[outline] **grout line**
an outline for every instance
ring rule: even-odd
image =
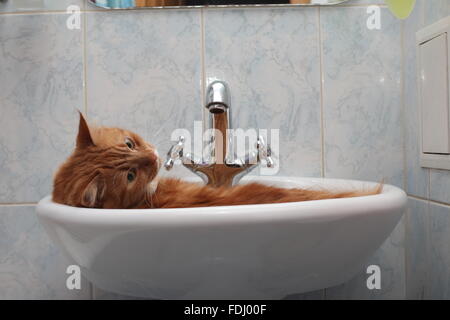
[[[420,18],[420,23],[419,30],[425,27],[426,26],[425,17],[425,4],[422,3],[420,7],[421,11]],[[431,197],[431,177],[432,169],[430,168],[425,168],[427,172],[428,183],[427,184],[427,196],[429,200]],[[420,107],[418,115],[420,121],[421,114],[420,116]]]
[[[407,132],[406,127],[405,84],[405,24],[404,20],[401,20],[401,39],[400,43],[401,47],[401,53],[400,60],[401,58],[400,74],[401,88],[400,93],[401,95],[400,100],[402,133],[403,137],[402,145],[403,179],[403,189],[407,191],[407,171],[406,150]],[[403,244],[404,242],[403,251],[403,260],[404,264],[403,268],[404,272],[404,284],[403,289],[404,293],[403,296],[405,300],[408,298],[408,291],[409,283],[408,279],[409,269],[409,246],[410,214],[410,209],[408,204],[407,204],[404,217],[405,221],[403,227],[404,230],[403,235]]]
[[[202,117],[202,121],[203,131],[204,133],[207,128],[206,121],[207,117],[206,116],[206,109],[202,107],[204,103],[203,99],[205,98],[205,92],[207,84],[206,83],[206,73],[205,58],[206,54],[205,50],[205,21],[204,14],[205,16],[204,8],[201,8],[200,13],[201,40],[201,92],[200,105]],[[203,151],[203,146],[202,148],[202,153]]]
[[[410,198],[424,202],[429,202],[430,200],[426,198],[410,194],[407,194],[408,198]]]
[[[113,11],[136,10],[147,10],[176,9],[182,9],[186,10],[197,9],[203,9],[218,10],[227,9],[231,10],[248,9],[272,9],[276,10],[277,9],[281,10],[286,9],[297,9],[299,10],[319,8],[327,9],[346,8],[366,8],[369,6],[375,5],[381,8],[389,8],[385,3],[380,2],[380,3],[369,4],[371,3],[361,4],[321,5],[316,5],[300,6],[293,4],[283,4],[263,5],[265,4],[257,5],[218,5],[190,7],[184,7],[172,8],[168,7],[162,8],[154,8],[132,9],[127,9],[115,10]],[[108,12],[108,9],[104,10]]]
[[[321,138],[321,173],[322,177],[325,177],[325,145],[324,141],[325,139],[324,116],[324,101],[323,97],[324,87],[324,83],[325,75],[324,77],[323,58],[323,38],[321,22],[321,8],[319,7],[317,11],[318,13],[318,37],[319,61],[320,83],[320,116]]]
[[[83,16],[83,44],[82,42],[83,50],[83,89],[84,109],[85,116],[88,117],[87,88],[87,15],[84,11]]]
[[[423,197],[410,194],[407,194],[407,196],[416,200],[418,200],[428,202],[431,204],[443,206],[450,207],[450,203],[443,202],[435,200],[429,199]]]
[[[430,258],[431,238],[431,213],[430,202],[426,205],[425,218],[425,259],[424,257],[425,262],[425,266],[424,277],[425,283],[422,288],[421,293],[421,298],[425,300],[428,295],[428,293],[430,285],[430,270],[429,272],[431,260]]]
[[[405,95],[406,94],[405,89],[405,45],[405,21],[401,19],[401,39],[400,43],[401,47],[401,53],[400,60],[401,58],[400,74],[401,88],[400,92],[401,96],[400,98],[401,106],[400,105],[401,111],[401,120],[403,140],[402,143],[403,181],[403,189],[407,191],[407,163],[406,156],[407,158],[406,145],[407,138],[408,132],[407,134]],[[404,252],[403,256],[404,268],[404,285],[403,289],[404,293],[403,295],[406,300],[408,297],[408,289],[409,283],[408,279],[409,269],[409,253],[409,241],[410,219],[410,209],[408,204],[406,208],[405,221],[403,227],[404,231],[403,235],[404,247],[403,246]]]
[[[425,6],[422,2],[422,4],[420,4],[420,8],[421,10],[420,15],[420,19],[419,30],[425,27]]]
[[[81,12],[114,12],[137,11],[146,11],[169,10],[179,10],[212,9],[218,10],[225,9],[277,9],[292,8],[296,9],[319,8],[329,9],[330,8],[366,8],[371,5],[376,5],[383,8],[387,8],[387,4],[381,3],[353,4],[346,4],[322,6],[318,5],[310,6],[302,6],[286,4],[278,5],[277,4],[271,5],[239,5],[217,6],[202,6],[180,7],[154,7],[127,9],[107,9],[97,8],[87,9],[88,6],[82,5],[81,8]],[[0,11],[0,15],[42,14],[67,13],[65,10],[43,10],[18,11],[4,12]]]
[[[404,235],[404,268],[405,284],[404,288],[405,290],[404,295],[405,299],[408,299],[408,288],[409,284],[408,277],[409,271],[408,273],[409,268],[408,266],[410,247],[410,240],[409,242],[410,237],[410,233],[408,232],[411,228],[410,227],[411,224],[410,219],[410,211],[409,205],[406,209],[405,217],[405,221],[404,228],[405,226]]]
[[[67,14],[67,12],[65,11],[60,10],[57,10],[53,11],[25,11],[7,12],[0,12],[0,16],[5,15],[3,16],[14,15],[38,15],[57,14]],[[82,9],[81,12],[83,12]]]
[[[408,135],[406,127],[406,116],[405,93],[406,95],[405,88],[405,29],[405,23],[402,19],[401,24],[401,72],[400,76],[401,82],[401,120],[403,135],[402,147],[403,163],[403,189],[407,191],[407,162],[406,158],[407,156],[406,151],[406,147],[407,135]]]
[[[37,204],[37,202],[20,202],[16,203],[0,203],[0,207],[11,207],[28,206],[36,206]]]

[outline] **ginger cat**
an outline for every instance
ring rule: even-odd
[[[381,193],[382,185],[368,191],[349,191],[337,192],[322,190],[287,189],[254,183],[244,184],[231,187],[214,188],[171,178],[158,178],[157,174],[161,166],[161,161],[155,148],[133,132],[117,128],[99,127],[89,127],[81,112],[75,151],[58,170],[54,178],[53,201],[59,203],[77,207],[129,209],[134,208],[176,208],[276,203],[363,196]]]

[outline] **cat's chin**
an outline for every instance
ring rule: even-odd
[[[156,160],[157,168],[156,173],[152,180],[147,184],[147,194],[150,195],[154,194],[156,191],[158,184],[159,180],[159,176],[158,176],[163,163],[161,158],[160,158],[158,153],[156,149],[155,148],[154,152],[156,156]]]
[[[157,159],[156,164],[157,162],[157,171],[158,173],[161,168],[163,163],[163,161],[159,156],[159,154],[157,150],[155,149],[154,153],[155,153]]]
[[[156,176],[153,180],[148,183],[146,188],[147,190],[147,194],[149,195],[153,195],[156,191],[158,186],[159,180],[158,176],[157,178]]]

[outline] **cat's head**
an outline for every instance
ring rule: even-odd
[[[154,146],[146,142],[139,136],[132,132],[118,128],[100,127],[89,126],[81,113],[75,151],[56,172],[52,197],[55,202],[79,207],[102,208],[129,208],[136,207],[144,201],[151,202],[151,197],[156,188],[157,183],[155,179],[161,165],[161,161]]]

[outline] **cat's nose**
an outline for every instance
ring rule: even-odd
[[[153,151],[148,151],[150,152],[147,152],[141,161],[141,163],[143,166],[152,167],[158,167],[159,169],[159,158],[157,154]]]
[[[150,152],[148,158],[149,156],[150,161],[154,163],[157,163],[158,161],[158,157],[159,159],[158,153],[155,151],[157,150]]]
[[[152,152],[147,152],[144,154],[142,154],[135,160],[139,166],[144,167],[153,167],[158,166],[158,158],[156,154]]]

